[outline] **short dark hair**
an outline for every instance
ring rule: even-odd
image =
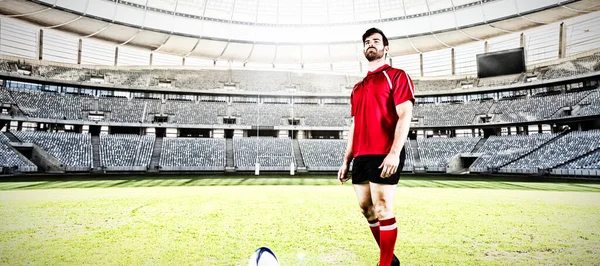
[[[377,28],[370,28],[363,34],[362,38],[363,46],[366,39],[367,38],[372,35],[378,33],[382,35],[383,41],[384,46],[388,46],[388,40],[384,33],[379,29]]]

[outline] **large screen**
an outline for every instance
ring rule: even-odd
[[[477,65],[477,74],[478,78],[483,78],[490,77],[513,74],[522,73],[526,71],[525,61],[524,48],[516,48],[512,49],[476,55]]]

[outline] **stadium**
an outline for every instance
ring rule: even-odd
[[[547,1],[505,0],[308,0],[296,1],[274,0],[0,0],[0,251],[0,263],[8,265],[174,265],[244,265],[256,247],[269,246],[284,265],[376,265],[378,245],[368,236],[349,185],[339,186],[335,176],[342,162],[351,123],[350,98],[354,86],[369,72],[360,37],[368,28],[377,27],[387,34],[390,49],[385,63],[405,71],[414,81],[416,101],[405,147],[406,158],[398,188],[399,240],[395,250],[405,265],[596,265],[600,259],[600,193],[600,2],[596,0]]]

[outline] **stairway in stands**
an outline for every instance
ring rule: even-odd
[[[100,166],[101,168],[100,161],[100,154],[99,150],[100,142],[99,136],[94,136],[93,134],[91,138],[92,144],[93,166],[94,171],[100,171]]]
[[[499,166],[498,169],[499,169],[508,165],[523,158],[528,156],[533,153],[539,150],[544,148],[551,143],[552,143],[558,139],[566,135],[571,131],[569,130],[565,130],[556,136],[552,138],[546,142],[526,153],[522,155]]]
[[[162,151],[162,147],[163,137],[156,137],[155,140],[150,163],[149,172],[158,172],[158,169],[160,161],[160,156]]]
[[[414,158],[414,172],[417,173],[423,173],[425,172],[425,168],[423,166],[421,162],[419,148],[418,150],[418,145],[417,140],[410,140],[411,147],[410,148],[412,149]]]
[[[481,147],[486,143],[487,139],[488,138],[481,138],[478,142],[474,147],[471,152],[472,153],[478,153]]]
[[[234,139],[228,138],[226,140],[226,168],[225,166],[226,172],[235,172],[234,158],[233,145],[233,140]]]
[[[596,148],[579,156],[577,156],[571,159],[550,168],[555,168],[553,169],[559,168],[572,162],[580,159],[594,153],[599,152],[600,152],[600,148]]]
[[[300,172],[307,172],[307,169],[304,162],[301,152],[298,140],[296,139],[294,139],[292,140],[293,144],[293,148],[295,160],[296,167],[299,173]]]
[[[12,132],[8,131],[6,132],[4,132],[4,134],[10,141],[11,142],[23,142],[15,136]]]

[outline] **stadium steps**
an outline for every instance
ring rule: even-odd
[[[307,171],[301,152],[298,140],[297,139],[293,139],[293,148],[295,160],[295,162],[298,172],[307,172]]]
[[[481,138],[478,142],[474,147],[471,152],[472,153],[477,153],[484,144],[486,143],[487,139],[488,138]]]
[[[583,97],[580,98],[579,101],[575,102],[570,106],[564,106],[555,111],[552,115],[548,117],[554,118],[567,117],[572,116],[578,112],[580,108],[580,103],[586,99],[591,95],[592,95],[592,91],[590,90],[589,90],[587,95]],[[570,110],[572,114],[568,115],[560,115],[562,114],[564,110]]]
[[[92,145],[93,165],[93,169],[95,169],[95,171],[99,171],[101,169],[100,160],[100,154],[99,149],[100,151],[99,145],[100,147],[100,141],[99,136],[95,135],[97,136],[92,135],[91,139]]]
[[[587,156],[596,152],[600,151],[600,147],[593,150],[571,159],[564,162],[555,166],[550,168],[551,169],[553,169],[558,168],[570,163],[579,159]]]
[[[578,102],[574,103],[574,104],[572,108],[571,113],[572,116],[576,116],[582,108],[582,106],[587,106],[581,104],[583,101],[589,98],[591,98],[595,96],[593,92],[593,90],[598,88],[598,86],[595,86],[594,88],[590,90],[590,93],[586,96],[581,98]]]
[[[414,173],[423,173],[425,172],[425,168],[423,167],[421,162],[419,150],[418,148],[418,144],[416,140],[410,140],[410,148],[412,149],[414,158],[413,157],[414,163]]]
[[[227,138],[226,141],[226,169],[225,167],[226,172],[235,172],[234,158],[233,143],[233,139],[229,138]]]
[[[573,110],[572,107],[568,106],[563,106],[565,107],[561,107],[549,116],[549,118],[556,118],[567,117],[571,115],[564,115],[565,111],[571,111]]]
[[[20,142],[18,143],[22,142],[19,138],[15,136],[12,132],[8,131],[3,133],[5,134],[4,135],[12,142]]]
[[[515,159],[501,165],[497,169],[502,168],[508,165],[525,157],[526,157],[536,151],[541,149],[560,138],[564,136],[570,132],[570,130],[565,130],[553,138],[549,140],[541,145],[522,155],[516,158]]]
[[[162,151],[162,147],[163,137],[156,137],[155,140],[153,149],[151,157],[150,166],[149,172],[158,172],[159,167],[160,157]]]

